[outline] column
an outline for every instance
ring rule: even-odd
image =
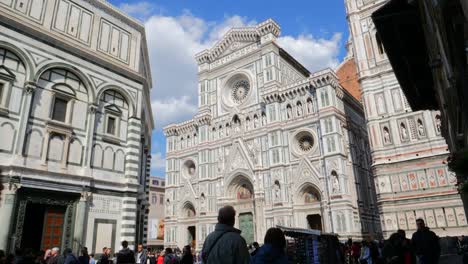
[[[85,167],[90,168],[92,163],[91,156],[92,158],[93,144],[93,139],[95,131],[95,126],[96,126],[95,122],[97,107],[98,106],[94,104],[90,104],[88,108],[88,124],[86,138],[86,148],[84,160]]]
[[[81,193],[81,197],[77,205],[76,210],[74,227],[73,238],[73,243],[72,248],[75,253],[79,253],[80,249],[85,245],[85,236],[86,232],[88,208],[88,202],[92,194],[85,191]]]
[[[16,149],[15,151],[17,155],[22,155],[23,146],[25,141],[25,138],[27,130],[27,124],[29,117],[34,91],[36,88],[36,82],[27,82],[25,85],[22,100],[22,108],[20,112],[21,114],[19,122],[18,136],[16,145]]]
[[[3,196],[0,203],[0,227],[1,225],[0,232],[0,250],[7,252],[10,237],[9,235],[13,217],[13,211],[15,202],[17,187],[15,184],[3,184],[3,191],[2,189]]]

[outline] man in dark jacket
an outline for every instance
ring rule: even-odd
[[[138,244],[137,249],[137,253],[135,255],[135,260],[136,264],[147,264],[147,254],[146,250],[143,249],[143,245],[142,244]]]
[[[439,239],[435,233],[429,230],[429,228],[425,226],[425,223],[423,219],[417,219],[416,221],[417,227],[417,231],[413,234],[412,239],[413,248],[417,259],[418,259],[418,263],[423,264],[437,264],[439,260],[440,254],[440,250]]]
[[[135,258],[134,254],[132,250],[128,248],[128,242],[124,240],[121,244],[122,246],[122,248],[117,255],[117,264],[135,264]]]
[[[246,241],[240,235],[241,231],[233,227],[235,222],[236,212],[232,206],[225,206],[219,210],[218,217],[218,223],[215,227],[215,231],[208,235],[208,236],[205,240],[201,254],[203,259],[203,264],[214,264],[218,263],[229,264],[247,264],[250,260],[250,256],[247,247]]]

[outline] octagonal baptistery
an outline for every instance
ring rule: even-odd
[[[10,252],[16,248],[29,248],[36,251],[54,247],[72,248],[75,253],[86,246],[90,252],[100,252],[104,246],[116,249],[124,239],[133,247],[136,242],[145,243],[147,200],[145,186],[151,161],[148,152],[151,146],[151,133],[153,126],[151,106],[148,98],[151,82],[144,28],[141,23],[122,13],[106,1],[66,0],[31,1],[16,0],[0,2],[0,37],[0,184],[0,250]]]
[[[202,249],[204,238],[215,229],[218,209],[226,204],[236,208],[236,227],[240,229],[247,242],[262,241],[268,228],[276,226],[311,228],[327,232],[339,233],[344,238],[379,234],[380,230],[376,211],[374,185],[369,165],[368,144],[362,105],[340,86],[335,73],[330,69],[311,73],[275,42],[281,30],[277,23],[270,19],[252,27],[233,28],[211,48],[196,54],[199,72],[199,102],[197,114],[191,119],[179,124],[171,124],[163,129],[167,138],[167,162],[166,173],[167,181],[165,205],[165,247],[181,247],[190,243],[198,250]]]

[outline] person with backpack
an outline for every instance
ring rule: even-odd
[[[246,241],[240,235],[241,231],[235,228],[234,227],[236,212],[232,206],[225,206],[220,209],[218,213],[218,223],[216,224],[214,232],[210,233],[205,240],[201,253],[202,255],[202,263],[207,264],[216,264],[220,263],[227,264],[248,264],[250,261],[250,254],[249,254]]]
[[[132,250],[128,248],[128,242],[124,240],[124,241],[121,242],[122,248],[117,255],[117,259],[116,263],[119,264],[135,264],[135,258],[134,254]]]
[[[177,264],[179,263],[178,259],[171,248],[166,248],[164,257],[164,261],[163,264]]]
[[[285,237],[281,229],[277,228],[271,228],[267,230],[264,240],[264,245],[260,247],[258,251],[252,258],[251,263],[254,264],[288,264],[288,259],[285,253],[286,241]]]

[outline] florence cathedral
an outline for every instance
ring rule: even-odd
[[[274,226],[310,228],[332,233],[339,233],[341,237],[359,238],[380,233],[374,184],[370,166],[369,146],[363,107],[357,98],[340,85],[337,75],[330,68],[311,73],[276,43],[281,29],[276,22],[270,19],[255,26],[231,29],[211,48],[195,55],[198,66],[198,111],[193,119],[177,124],[171,124],[164,128],[167,144],[165,219],[165,246],[181,247],[190,243],[200,250],[207,235],[215,229],[218,209],[225,205],[233,205],[237,212],[236,223],[247,243],[262,241],[267,229]]]

